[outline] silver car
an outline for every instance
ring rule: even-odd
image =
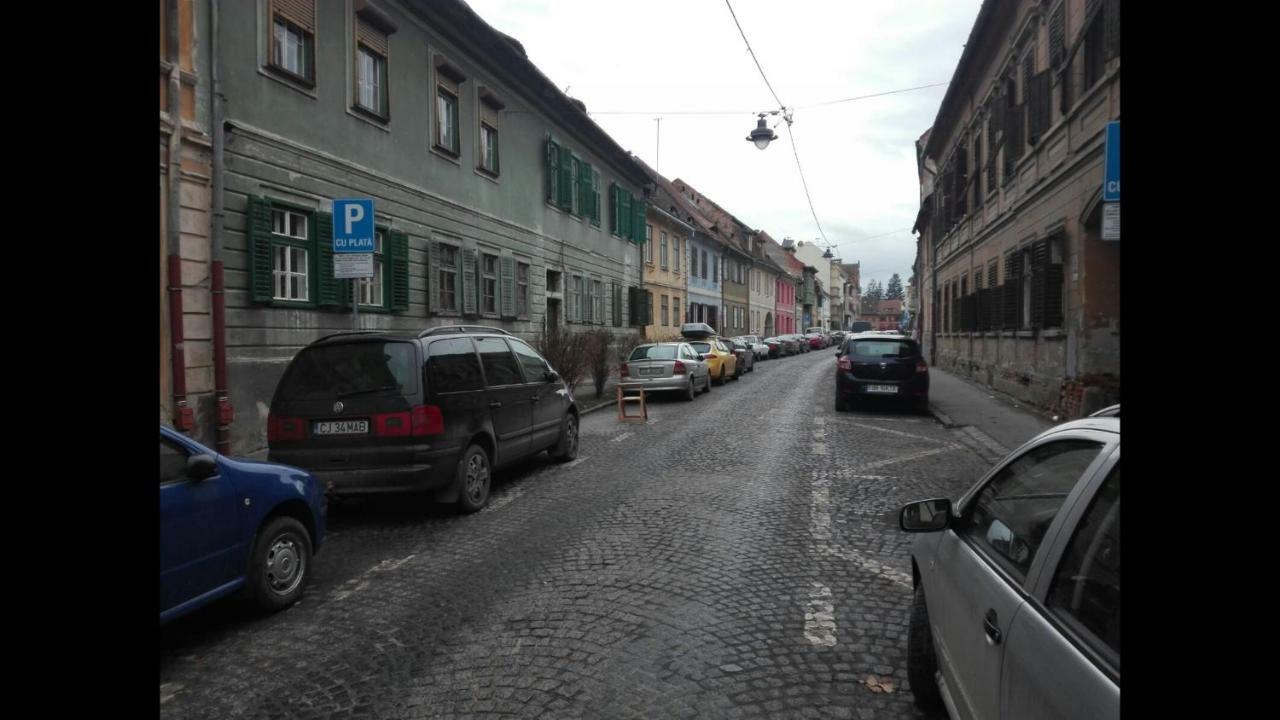
[[[743,335],[732,339],[742,342],[750,347],[754,354],[755,360],[767,360],[769,356],[769,347],[762,340],[759,336],[751,335]]]
[[[1051,428],[1017,449],[995,467],[953,506],[949,499],[924,500],[906,505],[899,516],[901,530],[922,533],[912,547],[913,600],[908,631],[908,678],[918,706],[959,719],[1070,718],[1105,720],[1120,717],[1120,420],[1117,407],[1114,415],[1084,418]]]
[[[669,391],[683,393],[686,400],[693,400],[696,392],[710,392],[711,380],[709,366],[687,342],[666,342],[640,345],[634,348],[620,369],[621,383],[632,385],[642,385],[648,393]]]

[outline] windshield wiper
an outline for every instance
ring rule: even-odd
[[[336,396],[340,398],[357,395],[374,393],[400,389],[400,385],[386,385],[381,387],[360,389],[339,393]]]

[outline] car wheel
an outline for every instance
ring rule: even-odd
[[[310,535],[302,523],[293,517],[282,516],[270,520],[259,533],[255,541],[247,579],[248,594],[258,607],[268,611],[277,611],[294,604],[302,595],[309,577],[312,546]]]
[[[483,508],[487,503],[491,485],[491,475],[489,459],[484,449],[477,445],[470,445],[459,460],[456,475],[458,490],[457,508],[464,513],[473,513]]]
[[[721,365],[720,374],[719,372],[719,377],[715,383],[722,386],[726,383],[725,376],[725,370],[723,365]]]
[[[908,678],[917,707],[931,713],[940,713],[944,711],[944,704],[935,678],[938,668],[930,626],[927,607],[922,586],[918,586],[915,591],[909,617],[908,649],[907,668]]]
[[[927,396],[917,399],[914,403],[914,408],[916,412],[922,415],[930,415],[929,404]]]
[[[562,422],[562,427],[559,440],[550,453],[551,458],[563,463],[576,459],[578,453],[579,437],[578,417],[573,412],[567,412]]]
[[[711,393],[713,383],[709,370],[706,376],[703,391],[705,393]]]
[[[691,376],[688,386],[687,391],[684,397],[685,401],[693,401],[697,392],[695,388],[695,383],[693,378]]]
[[[849,404],[845,397],[841,394],[838,393],[835,397],[835,412],[845,412],[850,409]]]

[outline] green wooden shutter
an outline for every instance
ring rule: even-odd
[[[630,239],[633,237],[633,233],[632,226],[634,218],[632,210],[632,200],[631,195],[621,188],[619,188],[620,208],[619,212],[620,218],[620,228],[619,233],[623,238]]]
[[[560,154],[559,207],[566,211],[572,211],[573,187],[573,158],[571,150],[567,147],[560,147]]]
[[[592,206],[591,221],[594,226],[599,227],[601,223],[602,212],[600,207],[601,203],[600,184],[600,174],[598,170],[593,168],[591,171],[592,188],[591,192],[592,198]]]
[[[272,237],[272,219],[270,202],[266,199],[250,196],[248,200],[248,209],[246,217],[246,234],[250,256],[249,269],[249,279],[251,298],[252,302],[269,303],[274,299],[274,286]]]
[[[546,200],[553,204],[558,204],[559,194],[559,183],[560,173],[559,168],[560,146],[549,138],[546,142]]]
[[[1032,262],[1030,310],[1032,328],[1045,328],[1045,282],[1049,251],[1047,239],[1037,241],[1033,244],[1031,256]]]
[[[585,300],[583,308],[583,316],[585,323],[592,324],[596,322],[594,315],[594,287],[593,278],[589,276],[584,276],[583,281],[585,296]]]
[[[633,198],[633,211],[634,215],[633,226],[633,240],[640,245],[646,242],[646,202],[640,197]]]
[[[619,328],[622,324],[622,302],[621,289],[617,282],[611,282],[611,297],[612,325]]]
[[[353,282],[348,279],[338,279],[334,277],[333,239],[332,218],[331,213],[316,213],[316,232],[312,237],[317,253],[317,277],[314,286],[318,289],[315,297],[317,304],[322,306],[337,307],[350,304],[350,286]]]
[[[1047,264],[1045,271],[1043,310],[1044,316],[1044,328],[1063,328],[1064,320],[1063,293],[1064,279],[1064,268],[1062,264]]]
[[[390,251],[388,255],[389,267],[385,269],[391,275],[389,308],[394,312],[400,312],[408,310],[409,304],[409,244],[408,235],[400,231],[392,230],[388,233],[390,244]]]
[[[437,275],[440,265],[440,252],[439,243],[434,240],[428,240],[428,260],[426,273],[427,279],[427,301],[429,313],[440,310],[440,294],[439,280]]]
[[[516,314],[516,292],[515,259],[510,256],[503,256],[500,260],[501,282],[501,313],[504,318],[514,318]]]
[[[577,173],[578,214],[586,219],[592,216],[591,203],[591,184],[592,172],[590,164],[575,158]]]
[[[474,316],[477,312],[477,285],[476,281],[477,263],[477,254],[475,249],[471,248],[462,249],[463,262],[461,271],[462,279],[462,309],[464,314]]]

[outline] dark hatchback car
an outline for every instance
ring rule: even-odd
[[[889,398],[908,403],[919,412],[927,412],[929,383],[928,368],[917,342],[906,337],[871,334],[856,334],[848,337],[836,355],[839,359],[836,372],[835,407],[837,411],[849,410],[856,403],[872,397]]]
[[[500,329],[478,326],[443,326],[415,334],[372,332],[341,333],[317,340],[295,356],[278,385],[271,404],[268,431],[270,460],[308,469],[335,496],[406,491],[433,491],[437,502],[455,502],[464,513],[481,509],[488,502],[492,470],[544,450],[560,462],[574,459],[577,453],[579,412],[572,395],[547,361],[528,344]]]

